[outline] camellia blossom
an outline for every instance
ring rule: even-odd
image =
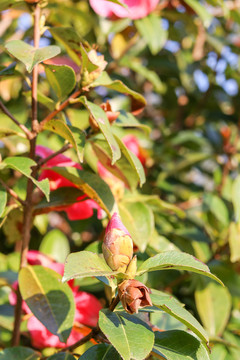
[[[93,214],[93,209],[97,209],[98,217],[100,220],[103,216],[104,212],[96,202],[90,199],[83,200],[88,196],[86,195],[82,195],[76,199],[76,203],[57,208],[57,211],[62,211],[62,210],[66,212],[69,220],[77,220],[90,218]],[[44,169],[40,175],[39,180],[42,180],[46,178],[49,179],[51,191],[61,188],[66,187],[76,187],[76,185],[57,173],[50,169]],[[80,165],[62,154],[59,154],[52,159],[48,160],[45,166],[49,168],[55,167],[74,167],[80,170],[83,168]],[[49,156],[53,153],[52,149],[39,145],[36,148],[36,153],[39,157],[44,158]]]
[[[73,280],[70,280],[68,283],[73,293],[76,308],[74,320],[74,325],[66,344],[61,342],[58,337],[50,332],[31,312],[25,301],[23,301],[22,308],[24,312],[30,316],[28,320],[27,327],[30,333],[32,345],[39,349],[47,347],[63,348],[72,344],[81,339],[92,330],[86,326],[93,327],[97,325],[99,313],[102,307],[97,298],[93,295],[83,291],[80,291],[78,286],[73,286]],[[46,255],[38,251],[30,250],[27,255],[27,260],[29,265],[41,265],[52,269],[62,275],[64,271],[64,264],[56,262]],[[16,305],[16,294],[12,291],[9,296],[9,300],[12,305]],[[15,282],[12,287],[16,289],[19,282]]]
[[[128,9],[122,6],[109,1],[103,0],[90,0],[90,4],[93,9],[98,15],[111,18],[111,17],[124,18],[128,17],[132,19],[139,19],[145,17],[155,9],[159,1],[160,0],[121,0],[122,3],[128,6]]]

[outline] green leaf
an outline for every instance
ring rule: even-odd
[[[103,109],[99,106],[93,103],[88,101],[85,96],[81,96],[78,100],[87,108],[91,115],[96,121],[111,150],[112,156],[112,164],[114,164],[121,156],[121,152],[117,143],[112,133],[111,127],[108,120],[107,116]]]
[[[136,26],[139,32],[146,42],[149,47],[152,54],[155,55],[162,49],[166,42],[168,33],[167,32],[162,26],[161,20],[160,17],[154,14],[151,14],[141,19],[135,21]]]
[[[229,237],[228,239],[230,248],[230,252],[231,256],[230,259],[232,263],[236,262],[240,260],[240,223],[236,223],[232,222],[230,223],[229,232]]]
[[[0,139],[5,137],[14,136],[20,136],[18,137],[26,138],[26,135],[23,133],[18,132],[11,129],[0,128]]]
[[[195,292],[195,300],[198,313],[203,324],[208,333],[213,336],[221,336],[226,326],[231,313],[231,309],[232,305],[231,296],[227,288],[213,282],[204,281],[200,280],[202,281],[198,281],[198,286]]]
[[[238,175],[234,181],[232,187],[232,200],[234,208],[235,221],[240,223],[240,175]]]
[[[134,115],[128,112],[126,112],[123,110],[121,110],[117,120],[114,125],[116,126],[130,128],[134,127],[135,128],[139,128],[144,131],[147,135],[149,135],[151,131],[151,128],[148,126],[139,122],[134,116]]]
[[[142,202],[136,202],[132,203],[125,202],[121,202],[119,205],[119,210],[122,221],[128,230],[134,242],[142,253],[145,249],[153,231],[154,225],[154,219],[153,214],[150,208]]]
[[[89,349],[82,355],[81,356],[81,360],[123,360],[113,346],[105,344],[99,344],[97,345],[93,346]]]
[[[73,187],[64,187],[50,192],[50,201],[48,202],[44,199],[34,207],[34,214],[36,215],[48,213],[55,210],[60,210],[67,206],[71,205],[77,202],[77,198],[82,196],[85,194],[81,191]]]
[[[190,329],[206,343],[208,342],[208,336],[206,332],[199,322],[192,316],[190,312],[187,311],[179,301],[172,296],[167,294],[160,291],[155,290],[151,289],[152,293],[150,295],[153,305],[167,313],[177,319],[184,324]]]
[[[215,344],[212,350],[211,356],[211,360],[227,360],[227,356],[228,352],[225,346],[221,344]]]
[[[68,239],[64,233],[58,229],[54,229],[47,233],[42,240],[40,246],[39,250],[44,253],[51,256],[55,261],[62,263],[65,261],[67,256],[70,252],[70,248],[69,244]]]
[[[53,27],[49,29],[50,32],[54,38],[55,39],[64,46],[67,52],[77,65],[81,66],[81,61],[79,56],[80,50],[80,45],[81,39],[74,29],[72,28],[74,27],[62,27],[58,26],[60,27]]]
[[[137,156],[136,156],[129,150],[128,149],[120,138],[115,134],[115,139],[116,139],[121,150],[123,155],[124,155],[131,165],[138,178],[140,183],[140,187],[145,183],[146,179],[144,169],[140,161]]]
[[[153,349],[153,353],[157,355],[163,356],[166,360],[209,360],[209,355],[206,349],[197,338],[184,331],[178,330],[171,330],[173,331],[155,332],[155,343]]]
[[[128,57],[120,61],[121,65],[124,65],[128,67],[132,70],[139,74],[153,84],[155,91],[161,94],[165,94],[166,92],[166,86],[161,80],[155,71],[149,69],[145,66],[137,59],[131,58],[130,60]],[[150,39],[151,42],[154,39]],[[144,20],[143,18],[139,21]]]
[[[48,130],[58,134],[59,135],[71,143],[76,151],[78,156],[79,161],[81,162],[83,161],[83,157],[85,141],[85,136],[83,132],[79,128],[69,125],[65,124],[64,122],[60,120],[56,120],[52,119],[45,123],[43,128],[44,130]]]
[[[5,189],[0,185],[0,218],[3,214],[7,203],[7,193]]]
[[[43,192],[49,202],[49,195],[50,191],[49,180],[47,179],[41,180],[43,181],[38,181],[31,176],[32,171],[32,167],[37,165],[36,162],[28,158],[22,157],[7,157],[2,163],[2,164],[6,164],[7,166],[8,167],[17,171],[18,171],[28,178],[31,179],[34,184]]]
[[[18,347],[7,348],[1,351],[0,352],[0,360],[35,360],[39,359],[39,353],[30,348],[25,347],[21,346],[16,346]]]
[[[205,195],[204,199],[204,203],[208,206],[210,211],[223,226],[228,226],[229,224],[229,216],[227,207],[221,198],[216,195],[214,195],[209,193]]]
[[[30,73],[35,65],[38,64],[59,54],[61,50],[58,46],[53,45],[37,49],[21,40],[13,40],[8,42],[5,46],[8,52],[19,60],[25,65],[28,72]]]
[[[72,291],[68,285],[61,282],[61,275],[50,269],[37,265],[35,266],[28,266],[21,269],[19,275],[19,283],[21,295],[26,302],[30,309],[39,321],[52,333],[58,336],[61,342],[66,342],[70,334],[73,324],[75,312],[75,305]]]
[[[59,100],[63,100],[69,93],[71,93],[75,86],[76,82],[75,73],[73,69],[69,66],[65,65],[57,66],[59,65],[45,65],[45,70],[48,81],[50,85],[53,89]]]
[[[132,90],[125,85],[122,81],[118,80],[112,80],[109,76],[104,70],[99,77],[92,83],[91,82],[91,87],[94,87],[103,86],[121,93],[129,95],[130,97],[134,99],[134,105],[132,111],[139,112],[145,107],[146,103],[146,101],[144,97],[140,94]]]
[[[143,360],[148,356],[152,349],[154,341],[154,334],[149,326],[144,322],[135,316],[127,314],[123,312],[112,312],[108,309],[100,310],[99,317],[99,324],[100,328],[104,334],[110,342],[115,348],[124,360],[129,360],[133,359],[138,360]]]
[[[177,251],[168,251],[156,255],[148,259],[142,264],[138,270],[138,276],[146,272],[160,270],[169,270],[167,269],[184,270],[189,271],[201,274],[213,279],[223,285],[222,281],[212,274],[209,269],[207,265],[203,263],[199,260],[192,256],[186,253]]]
[[[119,5],[127,9],[128,9],[128,8],[127,4],[122,3],[122,1],[118,0],[108,0],[106,1],[111,2]]]
[[[15,5],[25,4],[23,3],[26,1],[16,0],[1,0],[0,7],[0,11],[2,11],[12,7]]]
[[[184,0],[197,14],[201,19],[202,20],[205,27],[207,27],[211,24],[213,17],[208,11],[206,7],[201,4],[198,0]]]
[[[106,183],[98,176],[92,173],[82,170],[78,170],[75,168],[68,167],[64,168],[54,167],[50,169],[61,175],[75,184],[77,188],[81,190],[92,199],[97,202],[102,209],[107,212],[108,216],[110,217],[114,207],[115,201],[110,189]]]
[[[72,355],[66,352],[62,352],[55,354],[47,358],[49,360],[75,360],[75,357]]]
[[[81,251],[70,254],[67,258],[65,263],[64,274],[62,281],[65,282],[71,279],[76,278],[80,278],[92,276],[109,276],[115,274],[112,270],[107,264],[103,258],[97,254],[93,253],[89,251]]]

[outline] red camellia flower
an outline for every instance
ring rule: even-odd
[[[84,337],[92,329],[85,327],[88,326],[93,327],[97,325],[99,312],[102,307],[100,303],[95,296],[84,291],[80,291],[78,286],[73,286],[73,280],[69,280],[68,284],[73,292],[76,308],[74,321],[74,325],[66,344],[61,342],[57,336],[48,331],[46,327],[32,314],[25,301],[23,301],[22,310],[31,317],[28,320],[27,326],[30,333],[32,345],[39,349],[47,347],[63,348],[72,344]],[[28,252],[27,259],[29,265],[41,265],[52,269],[62,275],[64,271],[64,264],[56,262],[46,255],[38,251],[32,250]],[[9,300],[12,305],[16,305],[16,294],[12,291],[9,296]],[[12,287],[16,289],[19,283],[15,282]]]
[[[101,16],[110,18],[112,17],[123,18],[128,17],[132,19],[139,19],[145,17],[154,10],[159,1],[160,0],[121,0],[122,3],[128,6],[128,8],[122,7],[122,6],[109,1],[103,0],[90,0],[90,4],[94,11]]]
[[[62,210],[66,212],[69,220],[78,220],[90,218],[93,214],[93,209],[97,209],[99,219],[103,218],[103,211],[98,204],[94,201],[90,199],[83,200],[88,197],[84,195],[77,198],[74,204],[61,207],[58,207],[57,211],[62,211]],[[62,176],[50,169],[42,170],[39,180],[43,179],[48,178],[50,183],[50,190],[52,191],[60,188],[67,187],[76,187],[74,184]],[[73,161],[69,158],[61,154],[59,154],[52,159],[48,161],[45,166],[50,168],[55,166],[60,167],[74,167],[81,170],[82,168],[79,164]],[[45,158],[51,155],[53,151],[46,147],[39,145],[36,148],[36,153],[40,158]]]

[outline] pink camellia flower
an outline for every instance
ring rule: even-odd
[[[159,0],[121,0],[122,3],[128,6],[128,8],[122,7],[122,6],[109,1],[103,0],[90,0],[90,4],[94,11],[99,15],[104,17],[115,18],[113,17],[122,18],[128,17],[132,19],[139,19],[145,17],[155,9],[157,4],[158,4]]]
[[[50,347],[62,348],[71,345],[82,338],[92,330],[86,326],[92,327],[97,325],[99,311],[103,308],[97,298],[93,295],[83,291],[80,291],[78,286],[73,286],[74,280],[70,280],[68,284],[73,292],[76,308],[74,321],[74,325],[66,344],[61,342],[58,337],[47,330],[47,329],[31,312],[25,301],[23,301],[22,308],[23,312],[29,315],[27,326],[30,333],[32,344],[35,347],[41,349],[41,348]],[[64,264],[56,262],[46,255],[38,251],[30,250],[27,255],[28,265],[41,265],[52,269],[61,275],[63,275],[64,269]],[[16,294],[12,291],[9,296],[10,305],[16,305]],[[12,287],[16,290],[19,282],[15,282]]]
[[[90,218],[93,214],[93,209],[97,209],[98,217],[100,220],[103,215],[103,211],[98,204],[94,201],[90,199],[86,199],[88,195],[84,195],[77,198],[75,204],[63,206],[56,209],[58,211],[62,211],[62,210],[66,212],[69,220],[77,220]],[[52,191],[60,188],[67,187],[76,187],[74,184],[62,176],[50,169],[46,169],[41,172],[39,179],[40,180],[48,178],[50,183],[50,190]],[[48,160],[45,166],[50,168],[53,167],[74,167],[81,170],[82,168],[79,164],[73,161],[69,158],[61,154],[59,154],[52,159]],[[52,150],[39,144],[36,148],[36,153],[39,157],[44,158],[50,156],[53,152]]]

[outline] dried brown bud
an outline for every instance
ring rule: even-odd
[[[126,280],[121,283],[118,287],[118,291],[120,299],[124,308],[129,314],[138,313],[138,309],[141,308],[148,306],[152,306],[152,303],[149,295],[150,291],[145,285],[138,281],[133,279],[131,280]]]

